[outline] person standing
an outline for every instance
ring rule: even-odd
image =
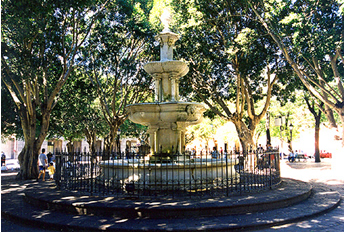
[[[2,150],[1,155],[1,166],[5,166],[6,164],[6,156],[4,152]]]
[[[217,152],[216,147],[213,147],[213,151],[211,152],[212,158],[213,158],[217,159],[218,157],[218,150]]]
[[[53,155],[50,151],[47,155],[49,165],[51,162],[53,162],[52,159]]]
[[[55,169],[53,165],[53,162],[50,162],[49,165],[48,169],[49,173],[49,178],[50,176],[49,180],[53,180],[54,175],[55,171]]]
[[[45,181],[45,171],[48,163],[47,160],[47,156],[45,154],[45,149],[43,148],[41,153],[38,158],[39,174],[37,180],[38,181],[41,175],[42,173],[43,175],[43,181]]]

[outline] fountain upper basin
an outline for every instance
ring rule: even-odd
[[[168,60],[166,61],[156,61],[145,64],[143,68],[144,68],[146,72],[152,75],[162,74],[171,73],[176,76],[181,77],[187,74],[189,70],[189,69],[186,63],[182,61],[174,60]]]
[[[197,124],[203,120],[203,112],[206,110],[204,105],[202,103],[188,102],[164,102],[160,103],[145,103],[129,105],[127,106],[127,110],[129,113],[129,119],[136,123],[147,125],[157,125],[160,123],[169,122],[167,123],[178,122],[184,122],[189,124],[187,125]]]

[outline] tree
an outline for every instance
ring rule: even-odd
[[[1,107],[2,105],[1,112],[1,139],[4,140],[8,137],[15,135],[18,137],[22,137],[23,133],[20,126],[20,119],[17,113],[16,105],[15,105],[9,92],[5,85],[1,85]]]
[[[57,102],[59,93],[77,63],[79,49],[83,46],[98,15],[102,10],[104,6],[101,1],[41,1],[3,0],[2,5],[2,52],[1,56],[2,72],[2,81],[8,89],[15,104],[21,122],[25,143],[24,149],[20,153],[18,157],[21,168],[17,177],[23,179],[37,178],[37,159],[40,148],[47,135],[51,113]]]
[[[89,79],[80,73],[80,70],[76,69],[66,83],[60,94],[60,100],[57,104],[52,113],[49,134],[50,137],[63,137],[68,140],[67,147],[69,153],[74,152],[73,142],[77,139],[80,139],[85,137],[89,145],[90,154],[96,151],[96,139],[103,137],[108,133],[107,125],[102,116],[100,108],[99,99],[98,100],[95,86],[91,83]]]
[[[129,104],[139,103],[144,101],[151,96],[151,78],[146,74],[142,68],[143,64],[149,60],[153,43],[152,38],[151,26],[148,21],[149,9],[146,5],[135,3],[133,4],[129,1],[121,1],[121,4],[111,4],[104,13],[104,18],[95,25],[94,32],[94,36],[90,37],[89,43],[88,47],[84,49],[84,56],[90,59],[84,63],[84,73],[96,87],[103,116],[107,123],[109,128],[108,134],[105,138],[105,151],[107,155],[113,152],[118,129],[128,117],[125,107]],[[104,159],[108,159],[105,155]]]
[[[344,71],[343,66],[343,38],[344,34],[343,13],[343,8],[340,1],[332,0],[316,1],[312,0],[302,1],[294,1],[285,0],[281,1],[248,1],[248,10],[254,12],[259,21],[274,41],[289,64],[310,93],[324,103],[327,108],[327,115],[333,126],[333,120],[329,108],[335,111],[339,114],[343,128],[342,135],[342,139],[344,139],[344,97],[343,75]],[[341,145],[344,146],[344,140]]]
[[[276,46],[268,39],[262,36],[262,28],[249,16],[244,18],[238,17],[237,12],[243,12],[243,7],[240,2],[216,1],[181,1],[175,0],[178,22],[178,26],[182,31],[182,37],[178,51],[180,57],[190,61],[190,72],[183,80],[186,85],[182,86],[181,90],[191,94],[189,98],[202,101],[207,104],[212,111],[219,116],[235,124],[243,150],[245,151],[251,147],[256,147],[253,138],[256,127],[265,115],[269,105],[274,85],[278,79],[282,79],[287,76],[287,67],[284,61],[279,58]],[[262,99],[266,99],[263,108],[258,109],[255,103]]]
[[[315,158],[315,162],[320,162],[320,156],[319,143],[320,129],[321,117],[322,111],[325,111],[323,102],[319,103],[316,103],[316,100],[313,99],[311,100],[308,95],[307,97],[305,94],[305,101],[309,110],[312,114],[314,116],[315,122],[315,152],[314,156]],[[319,109],[317,110],[316,108],[318,107]]]
[[[210,139],[215,140],[215,137],[216,132],[218,128],[224,124],[224,120],[218,117],[216,117],[212,119],[208,117],[205,117],[201,124],[193,125],[188,127],[186,133],[186,139],[187,137],[186,144],[187,144],[194,140],[195,139],[199,139],[204,140],[206,144],[206,147],[209,151],[209,141]],[[214,140],[214,145],[215,143],[215,141]]]

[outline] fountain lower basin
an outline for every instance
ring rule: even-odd
[[[234,166],[238,162],[233,159],[221,159],[204,158],[200,159],[195,159],[192,161],[174,161],[171,163],[149,163],[148,161],[136,159],[112,160],[104,161],[100,163],[101,169],[101,178],[107,180],[111,184],[119,188],[129,183],[134,184],[136,188],[149,190],[152,187],[158,187],[167,190],[203,190],[209,188],[216,188],[225,185],[227,186],[238,183],[240,179],[240,174],[236,172]]]
[[[169,153],[173,151],[178,151],[180,154],[184,152],[185,142],[185,132],[187,126],[200,123],[203,119],[203,112],[206,110],[203,104],[190,102],[161,102],[156,103],[145,103],[130,105],[127,106],[127,111],[129,114],[129,119],[133,122],[148,126],[148,133],[150,137],[150,141],[151,155],[160,152]]]

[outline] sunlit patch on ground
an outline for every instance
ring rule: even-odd
[[[117,220],[116,223],[120,223],[127,222],[129,220],[127,219],[119,219],[121,220]]]

